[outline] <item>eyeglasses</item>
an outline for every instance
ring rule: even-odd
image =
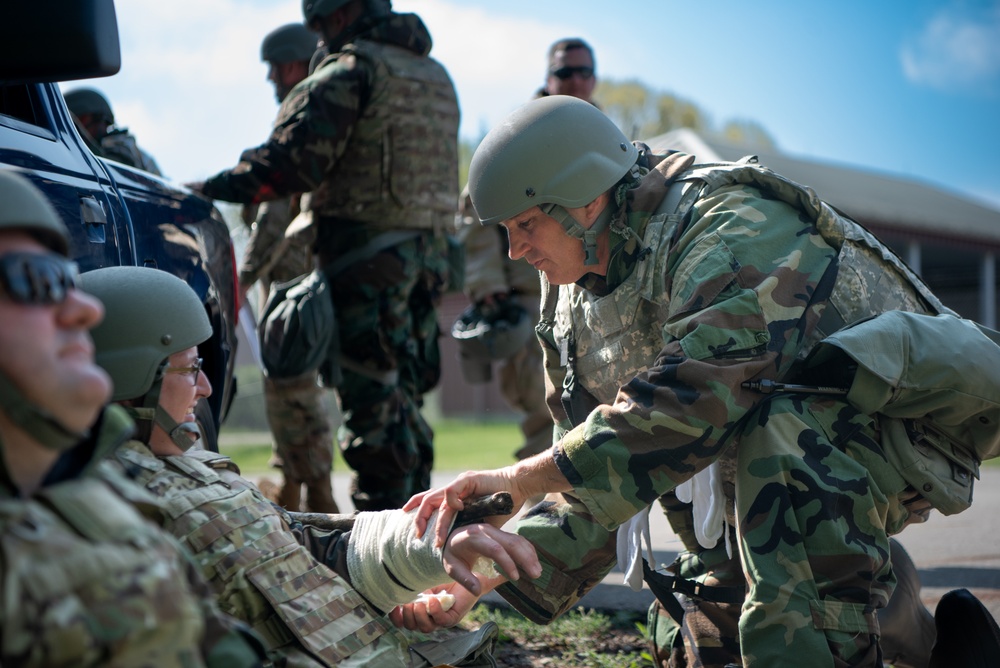
[[[577,67],[564,66],[551,72],[552,75],[561,80],[566,80],[577,74],[583,79],[591,79],[594,75],[594,67],[576,66]]]
[[[163,373],[191,376],[193,386],[196,384],[203,365],[203,358],[197,358],[193,366],[185,367],[167,367]]]
[[[18,252],[13,252],[0,256],[0,284],[8,297],[16,303],[41,306],[61,304],[66,299],[69,291],[79,287],[79,270],[76,263],[56,254],[45,254]]]

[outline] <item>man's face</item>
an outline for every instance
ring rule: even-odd
[[[107,117],[102,114],[88,113],[78,117],[81,123],[94,140],[99,140],[108,134],[109,127],[114,124],[114,120]]]
[[[195,408],[198,401],[211,395],[212,389],[206,374],[201,371],[197,348],[192,347],[169,356],[166,373],[163,379],[159,399],[159,405],[177,424],[196,421]],[[150,440],[150,447],[155,454],[163,456],[168,455],[182,454],[183,450],[176,445],[159,425],[155,425]]]
[[[574,283],[595,267],[584,265],[585,254],[581,240],[569,236],[557,220],[544,213],[536,206],[502,222],[501,225],[507,230],[509,242],[509,257],[513,260],[524,258],[537,270],[544,272],[549,283],[555,285],[562,285]],[[582,209],[569,208],[571,215],[578,219]]]
[[[268,80],[273,84],[276,98],[280,104],[291,90],[308,75],[308,62],[293,61],[283,63],[269,62]]]
[[[575,48],[556,52],[547,78],[546,89],[549,94],[556,95],[569,95],[590,102],[596,82],[593,60],[587,50],[583,48]]]
[[[67,428],[82,432],[94,423],[101,409],[109,400],[112,388],[110,378],[94,361],[94,346],[88,332],[102,320],[104,311],[100,302],[76,288],[69,288],[63,300],[56,304],[22,303],[14,300],[4,288],[0,286],[0,367],[30,403],[46,411]],[[15,252],[41,256],[56,255],[25,232],[2,231],[0,235],[0,259]]]

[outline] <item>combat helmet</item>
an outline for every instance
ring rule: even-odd
[[[152,268],[123,266],[102,268],[83,273],[81,279],[82,289],[100,299],[105,304],[106,314],[104,320],[92,332],[96,353],[96,361],[112,378],[114,386],[112,401],[137,400],[128,409],[137,423],[141,437],[148,441],[154,423],[159,425],[182,450],[192,446],[192,440],[188,435],[199,431],[195,423],[178,424],[159,406],[159,395],[169,356],[204,342],[212,335],[212,328],[200,299],[188,284],[172,274]]]
[[[261,61],[275,63],[283,63],[301,61],[310,61],[317,48],[318,42],[318,35],[301,23],[290,23],[275,29],[265,36],[261,46]]]
[[[67,229],[53,207],[27,178],[10,169],[0,169],[0,226],[0,230],[18,230],[31,235],[48,248],[64,257],[68,257],[69,235]],[[28,402],[6,374],[0,372],[0,405],[3,405],[6,416],[43,445],[55,449],[67,449],[84,438],[86,434],[74,432],[57,421],[47,412]]]
[[[0,229],[18,229],[30,234],[52,250],[64,256],[68,256],[69,236],[67,228],[55,210],[38,189],[25,177],[10,169],[1,169],[0,174],[0,200],[3,204],[0,208]]]
[[[314,19],[329,15],[344,5],[348,4],[351,0],[303,0],[303,13],[305,24],[310,25]],[[365,14],[369,16],[382,16],[388,14],[391,9],[391,0],[364,0]]]
[[[451,335],[457,342],[463,376],[470,383],[488,382],[491,376],[491,362],[506,359],[525,346],[533,333],[534,325],[526,309],[516,301],[508,298],[488,307],[470,305],[458,317],[451,328]]]
[[[496,224],[535,206],[559,221],[568,234],[584,242],[586,264],[597,264],[596,243],[597,234],[608,225],[613,214],[613,203],[606,208],[591,228],[587,229],[569,215],[566,209],[585,206],[620,181],[624,176],[637,169],[638,150],[605,114],[591,104],[571,96],[555,95],[536,99],[518,108],[487,134],[473,156],[469,170],[468,182],[471,201],[483,225]]]
[[[72,113],[79,117],[85,114],[95,114],[103,116],[107,121],[109,125],[114,123],[114,115],[109,102],[100,92],[91,88],[78,88],[64,94],[64,98],[68,107]]]

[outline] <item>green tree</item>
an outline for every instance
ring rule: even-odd
[[[596,87],[594,97],[596,102],[627,136],[637,139],[648,139],[678,128],[688,128],[709,138],[723,139],[729,142],[741,144],[751,148],[773,148],[775,144],[767,131],[757,121],[742,119],[727,121],[721,130],[715,129],[708,115],[695,103],[670,93],[654,91],[638,80],[625,80],[601,79]]]

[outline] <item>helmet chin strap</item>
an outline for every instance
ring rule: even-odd
[[[585,254],[584,263],[587,267],[599,264],[597,249],[597,240],[599,233],[608,227],[617,209],[617,205],[610,200],[589,229],[584,227],[574,218],[570,214],[566,208],[558,204],[551,203],[540,205],[540,210],[560,223],[568,235],[582,240]]]
[[[78,432],[68,429],[53,416],[46,411],[28,402],[7,375],[0,371],[0,404],[8,418],[44,446],[59,451],[66,451],[89,436],[89,430]]]
[[[150,390],[142,398],[140,407],[132,407],[127,409],[139,426],[141,436],[147,443],[151,439],[153,424],[157,425],[166,433],[173,443],[183,451],[187,451],[201,435],[199,427],[196,422],[190,422],[178,423],[159,405],[159,399],[161,392],[162,382],[167,364],[165,360],[157,373]]]

